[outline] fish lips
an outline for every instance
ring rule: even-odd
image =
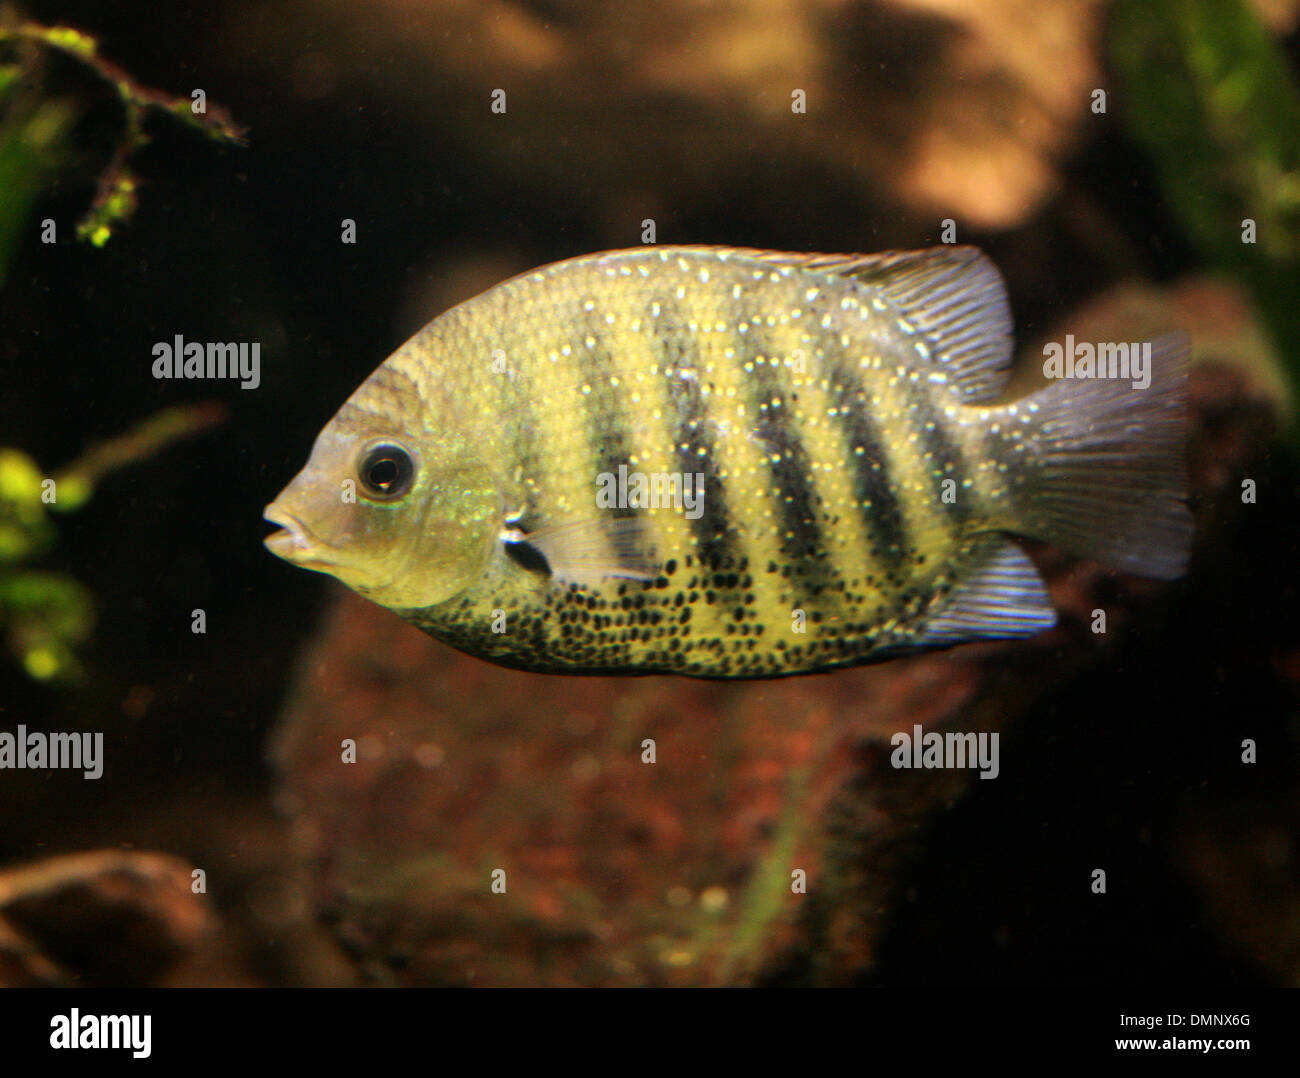
[[[279,525],[282,530],[273,533],[264,539],[264,544],[269,551],[285,560],[297,565],[324,568],[330,564],[319,555],[320,546],[305,525],[288,511],[277,500],[265,508],[263,516],[268,522]]]

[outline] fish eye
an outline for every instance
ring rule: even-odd
[[[371,498],[379,500],[395,500],[408,492],[411,487],[415,473],[415,466],[409,453],[398,445],[384,443],[370,447],[363,455],[358,469],[361,482],[366,492]]]

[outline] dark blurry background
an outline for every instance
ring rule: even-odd
[[[0,440],[53,469],[168,404],[224,401],[226,422],[106,478],[83,510],[63,517],[42,565],[87,585],[98,614],[77,681],[43,684],[12,660],[0,665],[0,728],[105,731],[105,777],[22,770],[0,774],[0,864],[16,868],[73,851],[158,851],[207,870],[209,893],[189,921],[140,867],[87,864],[87,879],[13,899],[10,980],[103,983],[656,983],[1105,984],[1160,981],[1294,984],[1300,969],[1296,788],[1295,460],[1283,434],[1286,371],[1246,284],[1216,275],[1123,112],[1144,86],[1118,79],[1107,41],[1116,10],[1103,3],[949,0],[590,4],[560,0],[31,3],[23,15],[80,27],[139,82],[185,98],[197,86],[249,130],[246,147],[225,146],[156,116],[134,167],[144,181],[136,213],[102,249],[71,240],[121,129],[113,93],[67,58],[49,57],[42,85],[82,107],[67,160],[41,198],[0,294]],[[867,251],[938,243],[947,217],[1006,274],[1024,354],[1053,331],[1185,325],[1204,361],[1194,454],[1203,537],[1192,578],[1165,588],[1141,585],[1044,553],[1067,624],[1038,646],[987,648],[772,686],[699,685],[653,679],[573,690],[460,658],[263,551],[261,509],[300,466],[320,425],[383,358],[434,314],[517,271],[579,253],[640,243],[643,218],[655,219],[658,243],[720,243],[794,250]],[[677,727],[706,767],[677,781],[713,784],[713,806],[611,778],[598,793],[602,811],[651,822],[606,888],[622,838],[602,812],[534,815],[536,828],[482,852],[482,876],[512,849],[552,850],[523,873],[563,883],[547,900],[520,897],[504,932],[464,896],[484,890],[467,835],[498,836],[521,813],[527,769],[494,762],[565,736],[582,742],[553,756],[559,785],[616,773],[609,708],[629,746]],[[1004,733],[1001,779],[898,775],[881,755],[890,730],[953,719]],[[151,346],[174,337],[262,342],[262,386],[154,381]],[[395,770],[395,746],[418,720],[442,748],[464,735],[491,778],[428,766]],[[785,876],[791,848],[823,868],[805,909],[762,902],[759,864]],[[365,779],[338,779],[334,746],[355,725],[383,743]],[[1246,5],[1294,68],[1300,48],[1294,3]],[[1085,629],[1094,604],[1116,609],[1117,641],[1103,647]],[[709,882],[710,851],[672,829],[718,835],[730,877]],[[422,716],[405,724],[392,696],[402,678],[437,687],[405,704]],[[777,732],[758,754],[771,767],[734,771],[756,730]],[[1242,475],[1261,480],[1259,505],[1237,504]],[[132,933],[153,938],[160,954],[135,963]],[[95,874],[138,873],[125,898]],[[651,796],[675,805],[672,827],[655,825]],[[60,222],[58,245],[36,242],[38,219]],[[1110,894],[1089,894],[1089,872],[1108,867]],[[1260,741],[1260,764],[1239,763],[1241,738]],[[798,797],[784,785],[795,771],[813,776]],[[342,219],[356,220],[357,244],[340,243]],[[349,696],[348,661],[370,688]],[[192,609],[207,611],[207,634],[190,632]],[[807,114],[790,112],[793,89],[807,91]],[[489,111],[494,88],[507,91],[507,113]],[[464,712],[475,737],[447,731]],[[812,728],[820,748],[789,749]],[[790,813],[807,817],[782,847]]]

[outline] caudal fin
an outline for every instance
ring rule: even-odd
[[[1148,386],[1137,389],[1134,378],[1061,378],[1021,403],[1037,405],[1036,452],[1026,461],[1017,486],[1015,530],[1135,575],[1171,580],[1184,574],[1189,558],[1194,523],[1187,505],[1186,422],[1186,375],[1190,341],[1185,333],[1176,333],[1151,342]]]

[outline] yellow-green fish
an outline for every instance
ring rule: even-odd
[[[1000,401],[1012,357],[1011,320],[1001,277],[988,259],[969,246],[871,255],[808,255],[724,248],[652,246],[575,258],[509,280],[437,317],[377,368],[320,432],[306,466],[265,511],[282,529],[265,540],[270,550],[295,564],[325,572],[455,648],[507,666],[564,673],[674,673],[721,678],[791,675],[976,639],[1033,635],[1057,620],[1041,579],[1010,534],[1039,538],[1136,574],[1168,579],[1184,573],[1191,539],[1183,450],[1186,341],[1182,335],[1133,346],[1133,370],[1115,371],[1115,348],[1057,372],[1070,374],[1017,401]]]

